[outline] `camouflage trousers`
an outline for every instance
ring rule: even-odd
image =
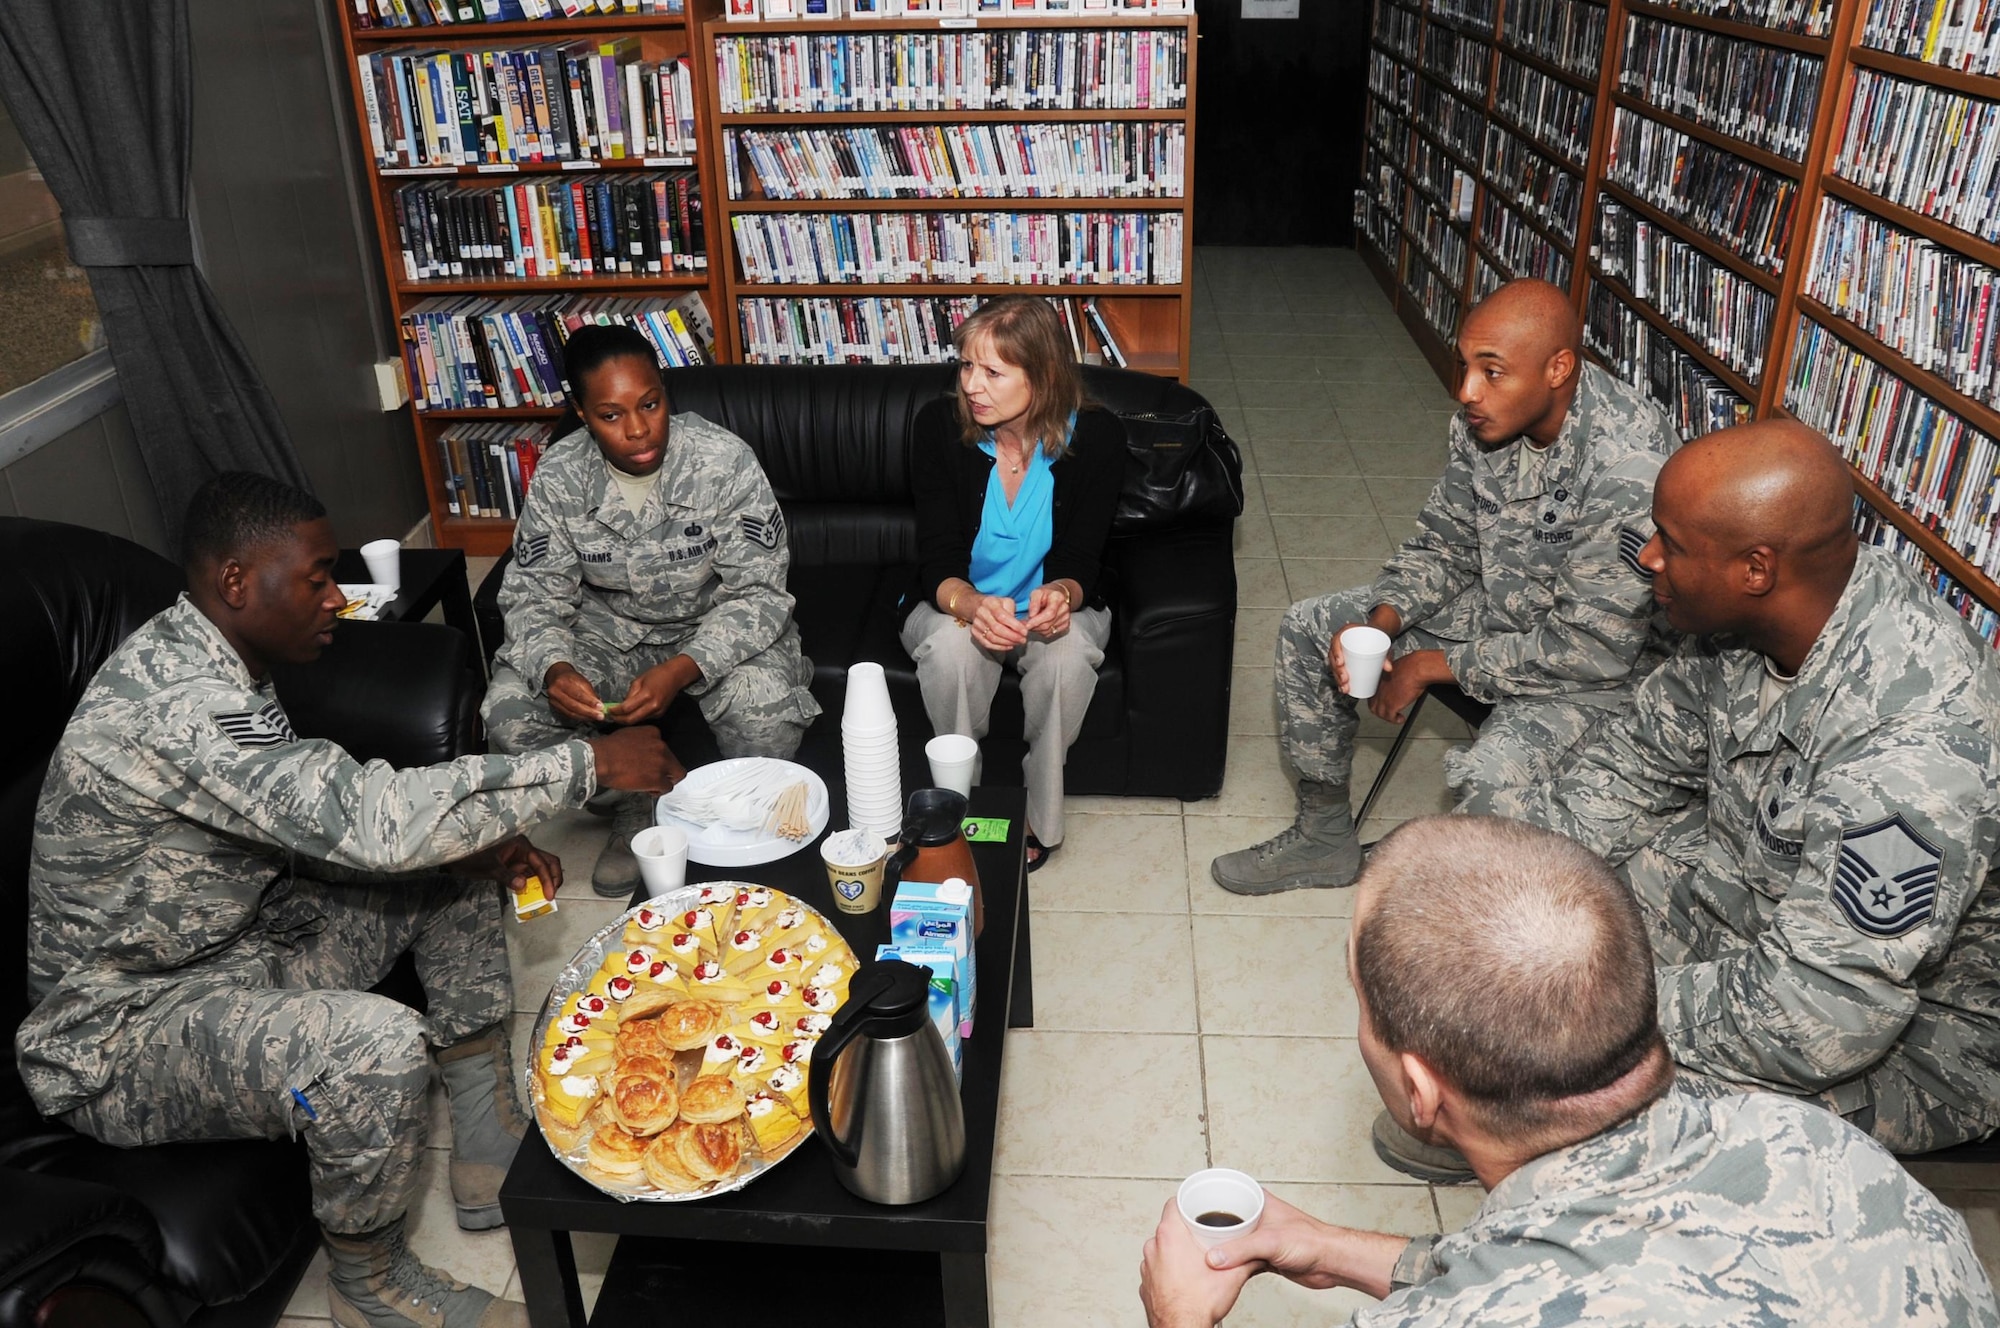
[[[236,943],[264,951],[266,982],[245,979],[257,964],[234,963],[229,977],[191,977],[154,1004],[134,1012],[117,1035],[113,1080],[105,1092],[65,1115],[77,1130],[118,1147],[173,1141],[305,1137],[314,1215],[327,1230],[344,1235],[372,1231],[404,1213],[415,1191],[426,1133],[431,1050],[449,1047],[507,1018],[513,1002],[499,885],[491,881],[426,875],[345,886],[301,879],[267,905],[257,929]],[[429,1015],[368,991],[406,951],[412,953],[429,1002]]]
[[[1276,650],[1275,689],[1281,745],[1300,777],[1339,786],[1350,783],[1360,703],[1336,689],[1328,658],[1334,634],[1345,624],[1363,622],[1374,605],[1373,586],[1363,586],[1292,604],[1280,623]],[[1629,693],[1622,690],[1547,698],[1505,698],[1498,703],[1471,745],[1454,748],[1443,761],[1447,786],[1465,795],[1540,782],[1555,773],[1561,757],[1606,713],[1621,704]],[[1408,624],[1392,645],[1392,657],[1450,645],[1418,624]]]
[[[1796,1094],[1839,1115],[1897,1154],[1921,1153],[1983,1138],[1992,1132],[1992,1125],[1937,1096],[1914,1078],[1895,1049],[1863,1073],[1817,1092]],[[1698,870],[1698,837],[1684,828],[1637,852],[1619,869],[1642,908],[1657,962],[1661,966],[1708,962],[1753,944],[1725,926],[1712,913],[1693,904],[1694,894],[1683,883]],[[1682,1068],[1676,1071],[1675,1090],[1691,1097],[1708,1099],[1755,1091],[1775,1091],[1766,1083],[1743,1083]],[[1784,1027],[1787,1016],[1774,1010],[1771,1026]]]
[[[813,665],[802,655],[796,625],[789,625],[776,643],[715,679],[703,678],[689,688],[724,757],[761,756],[790,759],[796,752],[806,730],[821,709],[809,692]],[[537,679],[526,679],[511,665],[504,650],[496,664],[483,709],[484,723],[494,749],[511,754],[541,749],[576,737],[592,728],[554,714]],[[640,674],[679,653],[677,646],[643,645],[627,652],[599,641],[578,638],[569,661],[589,680],[603,702],[617,704]]]

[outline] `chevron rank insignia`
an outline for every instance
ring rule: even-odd
[[[1932,918],[1940,876],[1942,851],[1917,834],[1899,814],[1869,826],[1843,830],[1832,896],[1848,920],[1866,935],[1883,938],[1898,937]]]
[[[1648,537],[1629,527],[1621,527],[1619,533],[1619,551],[1621,560],[1639,575],[1650,580],[1652,575],[1639,561],[1639,554],[1648,541]]]
[[[550,538],[546,535],[533,535],[518,539],[515,546],[515,560],[518,565],[530,568],[547,554]]]
[[[296,736],[287,718],[275,703],[268,703],[256,711],[220,713],[211,716],[222,733],[240,748],[251,750],[272,748],[296,741]]]
[[[785,535],[786,524],[782,509],[775,507],[766,515],[743,514],[740,518],[740,524],[745,537],[755,544],[767,550],[774,550]]]

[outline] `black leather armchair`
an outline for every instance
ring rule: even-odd
[[[0,756],[0,1136],[0,1328],[271,1324],[279,1317],[316,1245],[302,1149],[290,1141],[191,1143],[127,1150],[107,1147],[38,1116],[22,1085],[13,1055],[13,1033],[28,1011],[26,975],[27,873],[34,812],[46,764],[83,689],[104,659],[142,622],[171,603],[183,584],[177,567],[142,548],[105,534],[47,522],[0,518],[0,614],[9,642],[0,655],[0,694],[12,699],[11,737]],[[482,686],[473,647],[453,628],[418,624],[343,624],[320,662],[278,675],[279,696],[299,732],[336,737],[355,756],[425,765],[480,749],[477,708]]]
[[[699,414],[741,436],[757,454],[786,513],[792,557],[790,584],[804,647],[815,666],[814,690],[828,714],[807,738],[808,750],[825,747],[838,769],[837,728],[846,667],[864,659],[884,665],[904,742],[906,776],[927,780],[919,748],[930,733],[912,663],[899,644],[897,602],[913,581],[917,552],[910,484],[911,426],[923,405],[953,389],[950,366],[721,366],[672,370],[666,376],[674,411]],[[1224,772],[1236,590],[1230,521],[1158,523],[1112,537],[1106,560],[1114,631],[1081,735],[1069,751],[1064,785],[1070,793],[1207,797],[1220,791]],[[1184,412],[1204,403],[1199,394],[1172,380],[1135,372],[1089,367],[1084,374],[1089,395],[1119,413]],[[995,701],[983,776],[994,783],[1017,782],[1025,747],[1017,676],[1007,672]],[[684,759],[700,759],[711,749],[691,704],[668,716],[667,735]],[[505,559],[483,582],[474,604],[490,650],[504,638],[496,597]]]

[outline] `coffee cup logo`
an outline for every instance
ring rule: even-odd
[[[842,898],[851,902],[859,898],[865,889],[865,882],[853,879],[843,878],[833,881],[834,889]]]

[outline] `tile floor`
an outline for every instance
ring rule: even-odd
[[[1135,1288],[1139,1248],[1181,1175],[1210,1163],[1246,1169],[1307,1210],[1343,1224],[1412,1233],[1457,1229],[1478,1206],[1480,1191],[1415,1184],[1378,1163],[1367,1140],[1377,1101],[1354,1048],[1355,1010],[1343,963],[1348,895],[1318,891],[1249,901],[1222,893],[1207,877],[1209,859],[1282,829],[1293,806],[1274,737],[1270,664],[1279,613],[1294,599],[1366,582],[1416,513],[1442,465],[1450,400],[1355,254],[1338,250],[1201,249],[1196,256],[1192,378],[1244,448],[1247,504],[1236,534],[1239,606],[1227,782],[1220,797],[1195,804],[1158,799],[1072,798],[1066,850],[1032,880],[1038,1027],[1009,1035],[989,1254],[996,1328],[1142,1324]],[[447,1128],[440,1108],[412,1241],[422,1255],[467,1279],[520,1297],[506,1232],[466,1235],[454,1227],[445,1178]],[[585,892],[567,896],[558,917],[510,932],[522,1026],[561,964],[615,909]],[[1432,706],[1381,801],[1369,837],[1406,817],[1444,809],[1441,754],[1467,730]],[[1233,1328],[1338,1323],[1361,1298],[1257,1279],[1228,1321]],[[1966,1213],[1989,1269],[2000,1269],[2000,1194],[1969,1172],[1925,1177]],[[551,825],[545,838],[585,872],[604,824],[578,814]],[[287,1324],[319,1324],[327,1313],[323,1270],[315,1265],[295,1297]],[[607,1238],[576,1238],[588,1305],[611,1252]],[[1365,787],[1388,747],[1388,728],[1366,719],[1356,784]]]

